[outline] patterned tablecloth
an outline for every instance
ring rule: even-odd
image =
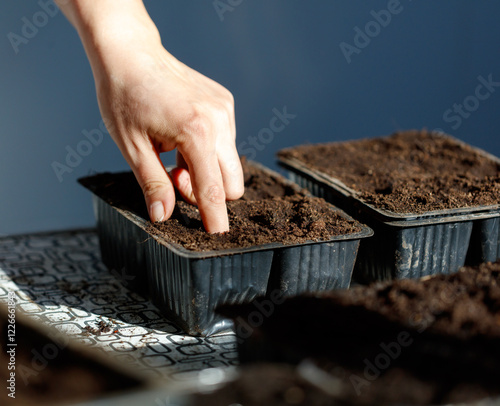
[[[155,378],[182,380],[185,373],[212,367],[225,367],[237,364],[236,339],[233,334],[218,335],[206,338],[188,336],[161,315],[158,309],[147,299],[128,288],[134,283],[118,272],[110,271],[101,263],[97,233],[93,230],[78,230],[8,237],[0,238],[0,301],[7,302],[8,293],[14,291],[18,308],[40,323],[51,325],[75,339],[90,346],[103,351]]]

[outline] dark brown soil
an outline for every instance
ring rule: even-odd
[[[204,230],[198,208],[179,199],[172,216],[169,220],[159,223],[152,223],[148,231],[153,234],[160,234],[173,243],[194,251],[202,251],[233,248],[240,248],[276,242],[287,244],[303,243],[307,241],[327,240],[338,235],[351,234],[361,231],[360,224],[342,217],[322,199],[308,196],[305,192],[288,185],[279,177],[270,175],[252,165],[244,163],[245,185],[245,194],[240,200],[228,202],[228,213],[231,231],[221,234],[208,234]],[[118,174],[103,174],[83,179],[81,183],[112,205],[130,210],[147,219],[147,212],[141,191],[131,172]]]
[[[496,204],[500,203],[500,165],[492,160],[485,157],[472,148],[440,134],[414,130],[392,134],[392,136],[335,143],[297,146],[281,151],[279,156],[298,160],[313,169],[340,180],[348,187],[356,191],[360,199],[377,207],[400,213],[420,213],[428,211]]]
[[[425,280],[399,280],[314,296],[305,296],[286,299],[261,326],[251,328],[253,334],[241,341],[240,352],[243,361],[258,359],[295,362],[308,358],[342,382],[342,391],[338,397],[354,404],[435,404],[465,402],[489,396],[500,396],[498,381],[500,374],[500,263],[490,263],[474,268],[468,267],[452,275],[441,275]],[[242,338],[248,336],[249,325],[241,322],[258,307],[254,305],[221,307],[221,313],[238,321]]]
[[[0,323],[2,350],[0,354],[0,379],[5,385],[10,376],[10,372],[15,372],[15,399],[7,398],[7,390],[3,390],[2,404],[25,405],[50,405],[74,403],[97,398],[106,395],[139,388],[140,382],[99,363],[68,347],[65,343],[66,338],[61,332],[54,340],[24,324],[18,315],[15,325],[15,347],[7,347],[7,319],[3,310],[0,314]],[[15,348],[15,370],[8,371],[8,366],[10,359],[5,349]]]
[[[418,280],[412,280],[406,279],[374,284],[368,287],[358,287],[338,294],[341,303],[348,305],[360,305],[369,310],[374,311],[392,320],[401,321],[410,326],[414,326],[438,333],[453,336],[467,341],[475,337],[489,337],[500,338],[500,262],[482,264],[477,267],[463,267],[459,272],[449,275],[439,275]],[[335,295],[330,296],[334,299]]]

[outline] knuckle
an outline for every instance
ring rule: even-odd
[[[180,132],[186,135],[207,136],[210,132],[212,126],[210,118],[205,112],[198,108],[194,107],[186,117],[181,124]]]
[[[223,101],[219,101],[212,105],[210,109],[210,117],[212,118],[213,122],[217,129],[218,135],[227,131],[229,123],[234,122],[234,106],[228,104]]]
[[[205,191],[202,195],[205,201],[217,206],[225,204],[226,198],[226,196],[223,188],[218,185],[210,185]]]
[[[145,198],[147,199],[162,192],[166,186],[167,186],[165,182],[154,180],[150,181],[148,181],[142,185],[142,190]]]
[[[231,111],[234,107],[234,97],[232,93],[229,90],[225,89],[224,90],[223,98],[225,106],[231,109]]]

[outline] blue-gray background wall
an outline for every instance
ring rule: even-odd
[[[276,169],[274,155],[279,148],[299,143],[349,139],[386,134],[406,128],[438,128],[500,156],[500,87],[492,85],[487,100],[474,99],[479,77],[500,81],[500,2],[483,0],[401,1],[389,24],[377,30],[374,13],[393,5],[398,1],[269,0],[215,1],[216,5],[228,4],[232,10],[217,13],[213,0],[185,1],[148,0],[145,4],[159,27],[165,47],[180,60],[223,84],[233,92],[236,102],[238,145],[256,160]],[[76,33],[61,13],[51,16],[45,12],[38,1],[2,0],[0,17],[0,235],[87,226],[95,224],[89,195],[75,180],[91,172],[124,170],[128,167],[109,136],[96,146],[70,171],[57,176],[53,168],[55,162],[66,165],[67,150],[76,149],[84,137],[84,132],[99,128],[100,120],[90,68]],[[284,130],[254,147],[248,144],[269,122],[275,109],[297,115]],[[367,23],[373,37],[347,59],[340,47],[341,42],[353,46],[357,28],[364,30]],[[447,110],[466,99],[470,110],[460,124]],[[39,26],[35,32],[22,27],[34,19]],[[169,163],[172,153],[164,159]]]

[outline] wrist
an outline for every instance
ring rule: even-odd
[[[147,64],[150,60],[154,60],[157,53],[163,49],[158,31],[149,27],[139,27],[135,21],[127,21],[127,19],[120,19],[115,26],[107,26],[93,31],[91,37],[82,41],[92,69],[96,83],[112,74],[116,75],[121,71],[126,71],[133,68],[135,64]],[[136,24],[133,27],[129,24]]]
[[[154,23],[149,16],[141,0],[99,0],[99,4],[93,0],[73,0],[60,7],[78,32],[92,68],[97,85],[100,80],[120,68],[126,68],[131,56],[136,57],[141,54],[154,53],[156,49],[162,48],[160,35]]]

